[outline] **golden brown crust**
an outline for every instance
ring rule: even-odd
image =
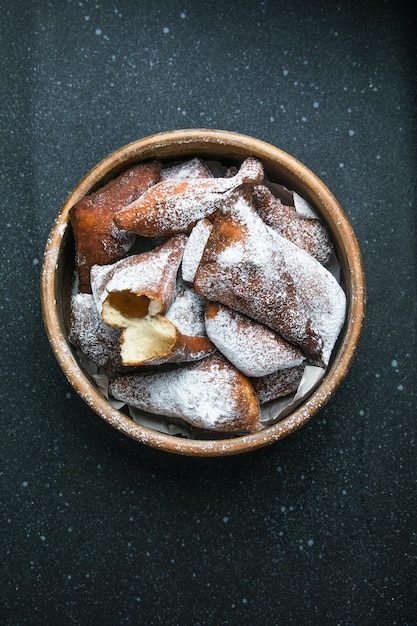
[[[252,189],[242,187],[230,196],[225,212],[216,219],[195,275],[194,283],[196,291],[208,299],[217,301],[271,328],[300,348],[317,365],[326,365],[344,320],[345,314],[346,298],[340,286],[331,274],[311,256],[267,227],[253,208],[251,197]]]
[[[124,368],[120,354],[120,343],[121,329],[112,328],[105,324],[99,315],[92,294],[79,293],[72,296],[70,306],[70,326],[68,336],[70,343],[80,349],[86,357],[92,361],[98,368],[102,368],[110,372],[122,372]]]
[[[150,301],[154,300],[159,306],[155,313],[164,313],[171,304],[175,296],[177,283],[177,274],[187,240],[186,235],[178,235],[169,239],[161,245],[148,252],[130,256],[113,264],[102,266],[94,265],[91,271],[91,281],[95,300],[100,314],[108,324],[113,325],[103,311],[103,307],[106,303],[128,318],[144,317],[148,312]]]
[[[122,337],[122,352],[124,356],[123,361],[126,365],[159,365],[169,363],[184,363],[202,359],[215,352],[216,348],[208,338],[205,331],[204,319],[205,301],[194,290],[182,284],[165,316],[157,315],[151,324],[148,319],[141,323],[137,324],[135,333],[130,334],[124,333]],[[150,352],[155,352],[152,348],[157,345],[164,349],[151,356],[145,354],[144,345]],[[165,341],[161,343],[161,336],[165,336]],[[130,347],[126,344],[130,342]]]
[[[255,185],[252,195],[254,206],[264,223],[273,228],[276,232],[307,252],[322,264],[328,263],[333,250],[333,246],[328,232],[325,226],[317,219],[308,218],[298,215],[294,207],[283,204],[280,199],[275,197],[265,185]]]
[[[263,167],[258,160],[248,157],[242,164],[240,170],[234,177],[226,178],[169,179],[161,182],[151,188],[139,198],[123,209],[115,217],[115,222],[119,228],[144,236],[153,237],[165,237],[180,233],[189,233],[197,222],[214,214],[224,202],[225,195],[241,184],[246,182],[259,183],[263,178]]]
[[[121,376],[110,383],[110,392],[115,398],[139,409],[156,414],[178,417],[197,428],[222,432],[255,432],[259,426],[260,412],[259,402],[249,381],[221,356],[216,354],[190,365],[186,365],[174,370],[146,375]]]
[[[217,302],[209,302],[206,306],[206,328],[208,336],[227,359],[244,374],[248,376],[258,377],[270,374],[276,370],[300,365],[305,358],[301,350],[292,345],[275,332],[266,326],[255,321],[248,317]]]
[[[304,372],[304,365],[283,369],[263,377],[251,378],[249,379],[259,400],[260,404],[262,404],[293,393],[297,390]]]
[[[91,293],[90,270],[94,264],[102,265],[112,263],[126,256],[136,239],[135,235],[117,227],[114,222],[114,216],[120,209],[129,204],[158,181],[161,169],[161,162],[153,161],[148,163],[139,164],[127,170],[97,191],[84,198],[71,208],[70,218],[74,234],[76,250],[76,264],[79,276],[80,292]]]

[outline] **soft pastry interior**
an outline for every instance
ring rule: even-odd
[[[282,397],[292,399],[308,367],[327,368],[344,321],[346,300],[343,290],[328,268],[329,260],[335,256],[334,245],[325,226],[315,214],[298,215],[292,192],[266,178],[261,161],[248,155],[239,168],[195,157],[178,163],[142,165],[147,180],[122,194],[123,174],[102,192],[103,203],[111,206],[106,222],[112,233],[134,239],[135,244],[106,257],[101,251],[104,243],[84,245],[87,223],[97,238],[103,223],[94,226],[94,220],[103,220],[94,200],[82,203],[83,228],[74,220],[77,259],[88,249],[88,280],[85,266],[77,264],[84,280],[75,285],[71,305],[70,341],[108,378],[111,395],[129,408],[156,416],[166,416],[185,422],[188,437],[203,429],[227,435],[261,430],[263,408]],[[106,190],[119,191],[119,206]]]

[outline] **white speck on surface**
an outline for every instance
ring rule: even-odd
[[[398,368],[398,361],[395,359],[393,359],[391,363],[391,366],[394,368]]]
[[[36,258],[34,258],[32,262],[32,265],[35,266],[39,264],[39,260]]]
[[[186,17],[186,13],[185,12],[181,12],[180,14],[180,18],[183,19],[187,18]]]
[[[319,108],[319,102],[315,101],[313,104],[313,108]]]
[[[344,168],[344,163],[342,162],[340,162],[339,165],[340,168]]]
[[[95,30],[95,34],[99,36],[102,34],[102,30],[100,28],[96,28]]]
[[[26,487],[28,486],[28,482],[27,481],[23,481],[21,485],[23,486],[21,487]]]
[[[403,391],[404,389],[404,388],[403,384],[399,384],[397,387],[398,392],[399,391]]]
[[[307,544],[310,548],[311,547],[314,545],[314,540],[310,538],[307,542]]]
[[[284,69],[283,71],[283,75],[286,76],[288,76],[289,72],[289,71],[288,69]]]
[[[223,518],[223,523],[226,523],[224,524],[228,523],[229,519],[230,518],[226,516],[224,517]]]
[[[170,29],[169,28],[165,26],[164,28],[163,26],[163,32],[164,34],[168,34],[170,31]]]
[[[355,131],[353,129],[349,129],[349,131],[348,132],[350,137],[353,137],[351,136],[355,135]]]

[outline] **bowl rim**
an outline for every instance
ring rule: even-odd
[[[279,148],[260,139],[231,131],[201,128],[160,132],[131,142],[114,151],[94,166],[77,184],[64,202],[54,223],[46,244],[42,268],[40,286],[41,306],[46,333],[57,361],[72,386],[93,411],[112,426],[134,440],[163,451],[190,456],[225,456],[251,451],[273,443],[287,436],[308,422],[327,402],[346,376],[355,354],[364,323],[366,300],[365,276],[360,249],[351,225],[339,202],[320,178],[296,158]],[[236,436],[229,439],[189,439],[163,433],[138,424],[123,413],[113,408],[85,375],[66,339],[66,333],[59,315],[58,299],[60,255],[68,230],[70,208],[103,180],[137,161],[159,157],[162,161],[165,150],[169,152],[173,144],[178,145],[179,155],[220,152],[227,146],[237,150],[237,158],[243,158],[243,154],[254,154],[266,164],[271,163],[283,167],[296,184],[295,189],[303,187],[304,197],[320,207],[337,223],[338,247],[345,257],[348,269],[349,285],[347,317],[337,351],[337,358],[331,363],[319,385],[296,409],[276,423],[254,433]]]

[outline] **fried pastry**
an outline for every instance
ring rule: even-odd
[[[253,197],[254,207],[264,222],[279,234],[306,251],[323,264],[327,263],[333,251],[333,247],[327,230],[320,220],[305,217],[298,215],[295,208],[291,206],[284,205],[278,197],[277,199],[265,185],[255,185],[253,193]]]
[[[177,180],[167,180],[156,184],[128,206],[119,211],[115,217],[115,222],[119,228],[144,236],[157,237],[164,237],[179,233],[189,233],[198,220],[211,216],[222,206],[226,195],[243,183],[260,183],[263,178],[263,167],[259,160],[249,156],[242,164],[237,174],[229,178],[220,177]]]
[[[198,221],[190,233],[184,251],[181,268],[182,270],[182,276],[185,281],[192,283],[205,246],[208,238],[213,226],[211,221],[205,218]]]
[[[266,376],[249,379],[252,385],[260,403],[263,404],[270,401],[296,392],[303,376],[304,366],[302,365],[279,370]]]
[[[188,161],[168,166],[162,169],[159,181],[157,182],[162,182],[174,179],[178,180],[179,179],[208,178],[212,178],[213,176],[212,172],[203,160],[199,158],[194,158]]]
[[[175,297],[177,288],[177,275],[183,252],[187,239],[186,235],[178,235],[168,239],[165,243],[151,251],[125,258],[112,265],[102,266],[93,266],[91,273],[91,281],[93,294],[99,313],[104,321],[110,326],[124,329],[121,338],[121,356],[124,364],[137,364],[137,352],[141,351],[143,361],[165,354],[171,350],[173,338],[173,324],[163,317]],[[143,340],[138,347],[134,345],[139,336]],[[133,345],[133,356],[131,352]]]
[[[255,321],[250,318],[216,302],[208,302],[206,308],[206,331],[208,336],[221,353],[240,371],[247,376],[258,377],[265,376],[279,369],[292,367],[302,364],[305,358],[301,350],[290,344],[276,333],[266,326]]]
[[[259,403],[249,381],[220,355],[216,354],[195,363],[186,365],[174,370],[146,375],[133,375],[121,376],[110,382],[110,393],[117,399],[139,409],[156,414],[180,418],[197,428],[222,432],[254,432],[258,428],[260,416]]]
[[[217,301],[270,327],[290,342],[301,348],[313,364],[326,366],[333,348],[345,319],[346,297],[339,284],[327,269],[306,252],[265,225],[253,207],[251,186],[243,186],[229,197],[222,213],[217,216],[195,275],[194,285],[197,292],[212,301]]]
[[[87,293],[78,293],[72,296],[70,304],[70,326],[68,336],[70,343],[80,349],[84,355],[99,367],[111,372],[119,372],[124,369],[120,353],[120,337],[123,330],[110,327],[104,323],[99,314],[92,295]]]
[[[203,358],[214,352],[216,348],[207,335],[205,323],[205,312],[206,300],[194,291],[196,290],[181,282],[175,298],[164,317],[173,324],[177,331],[177,341],[173,349],[175,356],[170,362],[184,362]]]
[[[126,256],[135,241],[135,235],[116,226],[113,219],[115,214],[122,208],[128,205],[158,181],[162,164],[153,160],[152,162],[138,164],[127,170],[97,191],[85,197],[72,207],[70,211],[70,219],[74,234],[76,250],[76,265],[79,277],[79,291],[91,293],[90,270],[93,265],[97,264],[101,265],[115,262]]]
[[[130,365],[158,365],[170,363],[184,363],[202,359],[214,352],[216,348],[207,336],[204,322],[205,300],[189,287],[182,285],[178,288],[175,298],[164,316],[158,315],[151,319],[147,316],[143,319],[135,321],[134,325],[123,333],[121,340],[121,350],[124,363]]]

